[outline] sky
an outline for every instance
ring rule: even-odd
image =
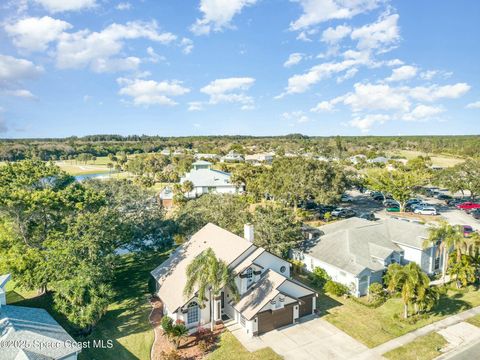
[[[0,138],[58,137],[100,134],[183,136],[194,135],[280,135],[294,133],[310,135],[427,135],[480,134],[480,1],[459,0],[65,0],[1,0],[0,5]]]

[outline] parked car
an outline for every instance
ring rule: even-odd
[[[430,206],[426,206],[424,207],[420,207],[415,209],[414,212],[415,214],[428,215],[438,215],[436,208]]]
[[[374,221],[377,220],[373,212],[366,212],[358,215],[359,218],[365,219],[370,221]]]
[[[470,212],[470,214],[474,217],[472,218],[479,219],[480,219],[480,209],[476,209]]]
[[[386,206],[386,211],[389,212],[400,212],[400,206],[397,202],[397,204],[391,204],[388,206]]]
[[[411,207],[412,211],[416,211],[415,210],[420,208],[432,206],[429,204],[424,202],[420,202],[418,203],[412,204]]]
[[[449,206],[453,206],[455,207],[460,204],[464,202],[463,200],[456,198],[452,198],[451,200],[447,200],[446,203]]]
[[[341,202],[353,202],[353,197],[351,197],[351,196],[347,194],[343,194],[341,197]]]
[[[376,201],[383,201],[385,199],[384,195],[380,192],[372,192],[371,195],[372,199]]]
[[[438,194],[436,198],[439,200],[442,200],[447,201],[453,199],[452,196],[445,194]]]
[[[459,209],[466,210],[480,209],[480,204],[472,202],[464,202],[457,205],[455,206]]]
[[[398,205],[399,207],[399,203],[395,200],[389,199],[385,199],[387,200],[383,201],[383,205],[386,207],[393,205]]]
[[[356,213],[355,211],[351,209],[341,208],[337,208],[331,212],[331,214],[333,217],[344,218],[348,218],[352,217],[356,215]]]
[[[302,201],[300,204],[300,208],[304,210],[313,210],[317,208],[318,206],[319,205],[312,200],[305,200],[307,201]]]
[[[468,225],[459,225],[460,228],[463,232],[464,237],[470,237],[474,232],[472,226]]]

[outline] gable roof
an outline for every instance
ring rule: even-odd
[[[208,187],[231,186],[235,186],[230,182],[231,174],[221,171],[208,168],[203,168],[199,169],[193,169],[180,179],[180,183],[187,181],[191,181],[195,187]]]
[[[300,285],[281,274],[269,268],[262,276],[243,296],[238,303],[234,304],[234,308],[238,311],[248,320],[250,320],[268,304],[272,300],[279,294],[281,293],[291,298],[296,298],[291,295],[291,287],[299,287],[303,293],[307,292],[313,295],[315,292],[306,288],[304,285]],[[288,282],[288,287],[283,285],[287,285]]]
[[[395,251],[402,251],[399,245],[405,245],[422,250],[423,241],[428,235],[428,230],[424,225],[393,219],[388,219],[375,222],[357,218],[340,221],[320,227],[319,229],[323,234],[318,241],[308,246],[305,252],[324,262],[355,275],[359,274],[367,268],[373,271],[377,271],[384,268],[383,260]]]
[[[236,235],[213,224],[209,223],[192,236],[191,239],[182,245],[163,263],[151,272],[152,276],[157,280],[160,285],[159,296],[170,311],[175,311],[184,304],[186,300],[183,295],[183,287],[187,281],[186,270],[188,265],[204,250],[211,248],[219,259],[224,261],[230,266],[237,258],[248,250],[253,251],[257,247],[243,238]]]
[[[81,351],[80,347],[78,347],[71,336],[43,309],[7,305],[0,308],[0,339],[3,341],[12,341],[25,342],[31,345],[37,342],[52,344],[50,347],[41,347],[31,346],[27,349],[22,349],[16,346],[6,347],[2,348],[0,359],[5,360],[32,359],[59,359]]]

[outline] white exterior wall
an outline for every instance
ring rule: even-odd
[[[428,248],[423,250],[407,246],[408,245],[398,244],[404,251],[404,262],[414,262],[420,265],[421,269],[425,272],[429,274],[434,272],[434,262],[435,248]]]
[[[187,309],[189,304],[194,301],[198,303],[197,299],[193,299],[187,303],[179,309],[174,313],[170,312],[165,312],[166,316],[167,315],[175,321],[179,320],[184,322],[186,327],[190,329],[193,329],[199,326],[203,326],[210,323],[210,304],[209,300],[206,301],[203,308],[199,308],[200,313],[199,316],[199,321],[194,323],[188,323],[187,318],[188,312],[183,313],[181,309]]]
[[[6,293],[3,288],[0,288],[0,308],[2,305],[6,305]]]
[[[268,252],[263,252],[254,262],[260,265],[265,269],[271,269],[287,277],[290,277],[290,264],[289,262],[278,257]],[[280,270],[282,266],[285,266],[285,271],[282,273]]]
[[[356,289],[358,289],[358,278],[354,275],[350,273],[344,271],[329,264],[323,262],[307,254],[304,254],[302,259],[308,271],[312,272],[315,267],[319,267],[325,270],[332,280],[340,283],[345,285],[350,288],[354,285],[354,293],[356,293]]]

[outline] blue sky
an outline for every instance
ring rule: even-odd
[[[480,109],[480,42],[480,2],[468,0],[424,0],[420,1],[356,0],[6,0],[0,6],[0,137],[57,137],[105,133],[126,134],[192,135],[227,134],[278,135],[296,132],[311,135],[338,135],[478,134]]]

